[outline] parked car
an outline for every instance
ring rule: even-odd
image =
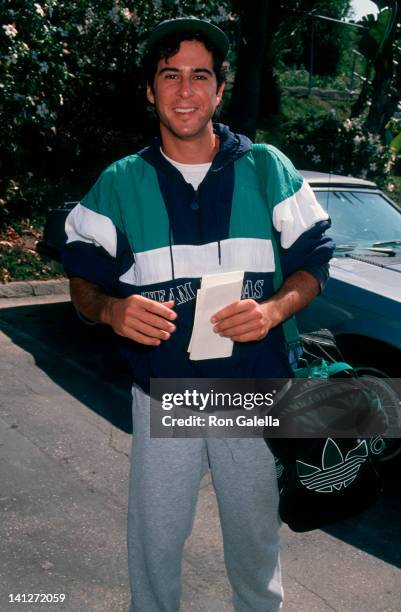
[[[328,232],[336,242],[337,248],[330,264],[330,278],[324,292],[296,317],[302,332],[325,327],[332,331],[346,359],[367,373],[401,378],[401,209],[394,203],[372,182],[354,178],[310,172],[303,172],[304,176],[311,186],[318,200],[331,217],[332,226]]]
[[[393,202],[372,182],[355,178],[304,171],[304,176],[311,186],[318,200],[331,217],[332,225],[328,233],[338,245],[330,264],[330,278],[324,291],[305,309],[296,316],[301,333],[323,328],[329,328],[334,335],[345,361],[350,362],[367,381],[378,391],[391,423],[395,430],[401,432],[401,215],[401,209]],[[401,438],[386,439],[386,446],[381,458],[384,462],[401,454]],[[397,469],[398,464],[392,461],[391,466]]]
[[[38,242],[37,247],[39,254],[61,265],[61,249],[67,238],[65,230],[65,220],[69,213],[76,204],[78,204],[78,201],[65,201],[63,206],[50,209],[47,215],[43,231],[43,239]]]

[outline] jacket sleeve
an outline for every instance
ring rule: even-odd
[[[68,277],[79,276],[101,287],[105,292],[113,294],[117,292],[118,280],[118,236],[119,232],[116,226],[116,219],[118,219],[118,200],[114,188],[114,170],[110,168],[103,173],[90,191],[79,204],[74,207],[66,219],[65,228],[67,239],[62,252],[62,259],[65,270]]]
[[[329,216],[319,203],[309,185],[295,168],[288,158],[274,147],[269,146],[267,183],[268,197],[271,203],[273,227],[278,246],[284,278],[298,270],[306,270],[316,277],[322,289],[327,281],[328,273],[328,263],[335,249],[335,245],[331,238],[324,233],[330,228],[331,222]]]
[[[309,267],[305,267],[304,270],[312,275],[317,281],[319,285],[320,290],[319,291],[320,293],[324,290],[326,285],[329,278],[329,263],[326,263],[318,265]]]

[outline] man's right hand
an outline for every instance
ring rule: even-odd
[[[134,295],[123,299],[117,298],[110,298],[104,306],[101,317],[102,322],[110,325],[117,334],[131,339],[139,343],[151,346],[159,346],[162,340],[168,340],[176,328],[172,321],[176,319],[177,315],[173,310],[174,302],[170,301],[162,303],[147,298],[140,295]]]

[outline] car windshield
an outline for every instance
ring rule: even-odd
[[[401,209],[395,208],[379,193],[344,190],[334,191],[316,191],[315,195],[320,203],[329,214],[332,221],[332,226],[327,234],[331,236],[338,246],[344,245],[361,246],[371,245],[377,242],[388,242],[401,240]]]

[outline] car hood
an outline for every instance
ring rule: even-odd
[[[401,302],[401,248],[391,248],[392,256],[384,253],[372,252],[364,248],[351,250],[340,254],[336,253],[330,264],[330,276],[338,280],[354,285],[372,292],[389,298]]]

